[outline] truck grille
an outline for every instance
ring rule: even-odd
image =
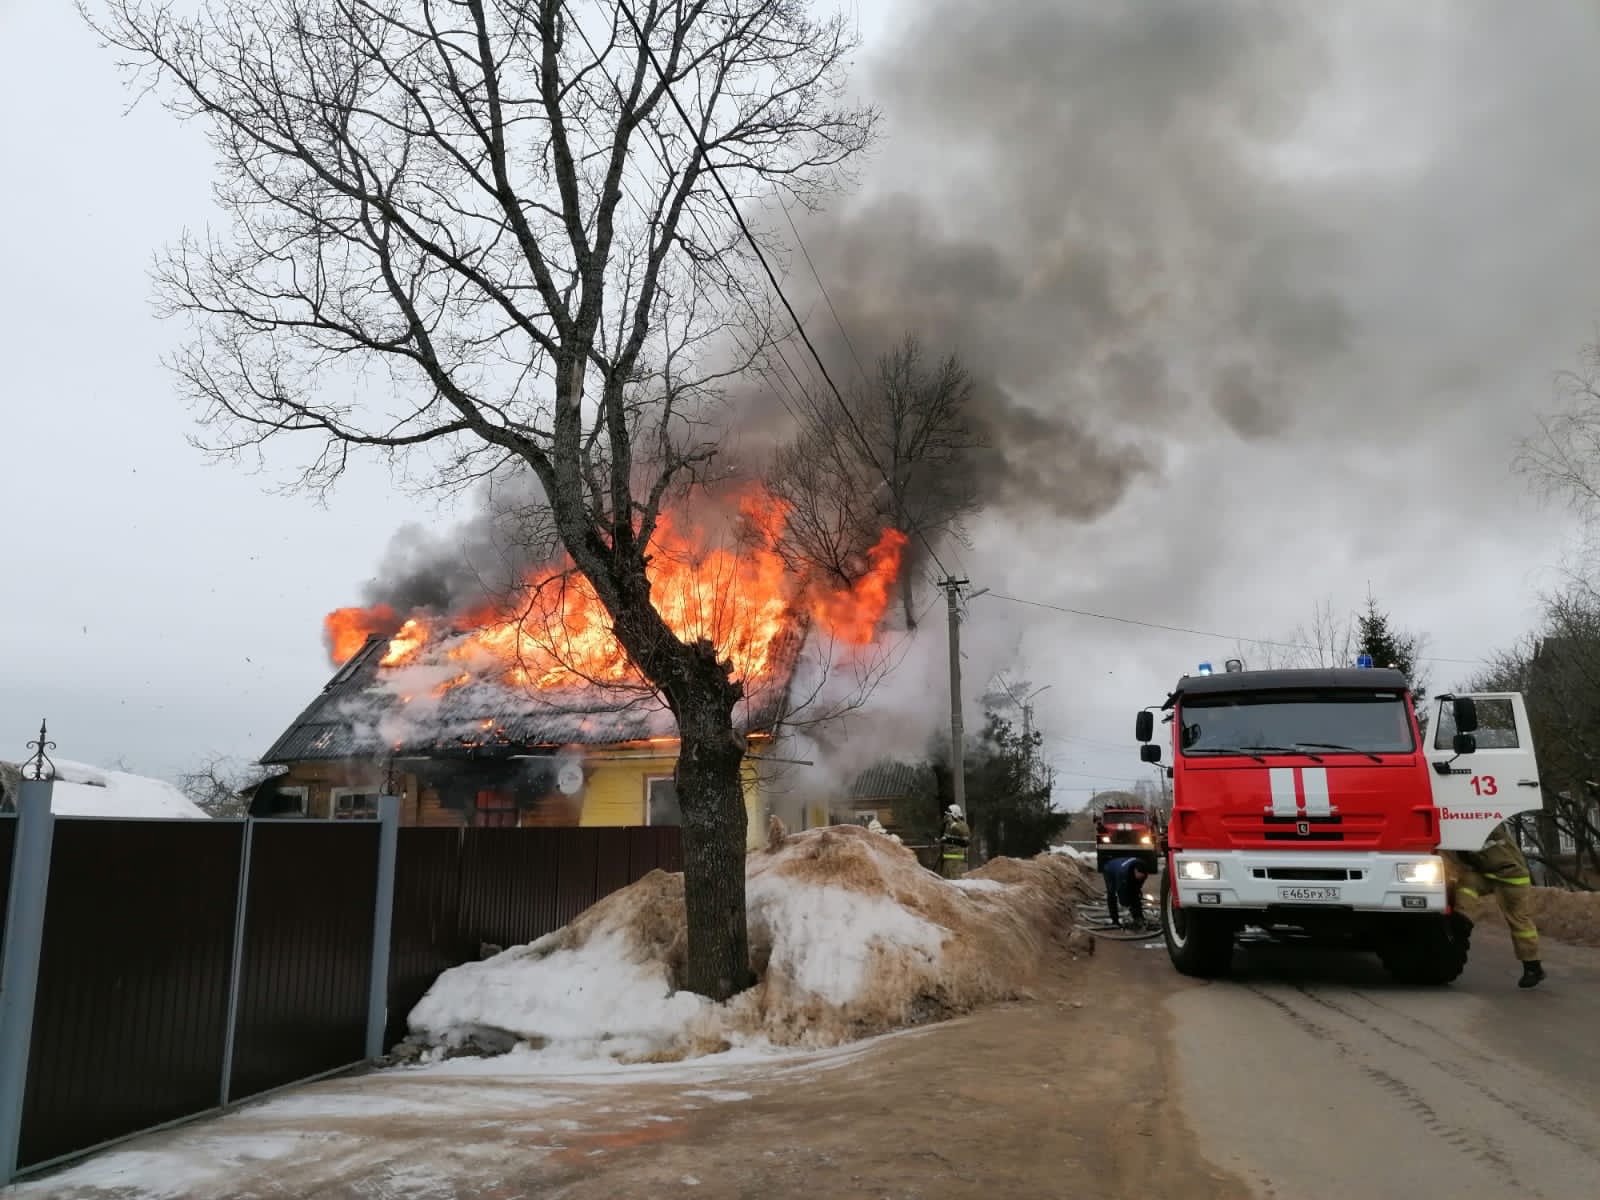
[[[1343,848],[1376,847],[1383,838],[1387,822],[1383,814],[1347,813],[1323,817],[1277,816],[1264,814],[1228,815],[1223,818],[1224,827],[1232,845],[1243,848],[1265,845],[1292,844],[1303,846],[1338,844]],[[1303,821],[1308,831],[1302,835],[1299,827]]]
[[[1335,881],[1360,880],[1365,877],[1365,870],[1359,869],[1304,867],[1254,868],[1251,874],[1256,878],[1290,881]]]

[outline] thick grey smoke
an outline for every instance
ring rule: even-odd
[[[957,351],[986,385],[975,416],[997,451],[986,465],[986,500],[1077,520],[1099,516],[1157,464],[1160,436],[1175,422],[1220,423],[1244,437],[1271,437],[1291,427],[1295,393],[1349,349],[1351,320],[1329,282],[1343,239],[1271,159],[1271,147],[1294,130],[1328,72],[1327,55],[1307,11],[1283,4],[1135,4],[1018,0],[982,5],[944,0],[901,7],[910,25],[896,29],[869,72],[869,87],[888,116],[888,140],[860,204],[808,223],[806,241],[849,338],[863,358],[914,330],[934,353]],[[828,327],[826,310],[813,309],[812,327]]]
[[[412,524],[395,532],[376,572],[362,593],[366,605],[387,604],[402,614],[419,609],[452,614],[508,594],[531,567],[557,559],[557,545],[542,491],[532,472],[503,472],[480,487],[478,512],[443,532]]]
[[[1521,631],[1505,624],[1535,565],[1559,557],[1559,530],[1534,516],[1507,469],[1514,441],[1551,400],[1550,381],[1600,320],[1600,10],[1576,3],[1510,7],[1484,0],[1406,5],[1185,0],[1118,4],[1086,0],[906,0],[880,19],[865,83],[886,112],[887,136],[856,200],[800,225],[812,259],[862,359],[914,329],[932,352],[959,351],[999,399],[984,414],[996,446],[985,495],[992,503],[957,565],[980,586],[1098,611],[1270,637],[1284,635],[1321,599],[1354,607],[1370,586],[1446,654],[1476,653]],[[979,613],[972,619],[1011,625],[1042,678],[1058,662],[1096,683],[1056,688],[1041,701],[1041,722],[1111,736],[1101,711],[1148,704],[1179,670],[1224,647],[1013,607]],[[938,690],[896,698],[940,721]],[[820,300],[803,308],[814,335],[833,324]],[[969,678],[1006,664],[971,657]],[[811,275],[798,257],[789,272],[796,288]],[[834,369],[855,372],[835,345]]]

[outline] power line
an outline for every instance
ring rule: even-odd
[[[988,593],[1000,600],[1086,618],[1122,624],[1242,643],[1315,651],[1323,648],[1314,645],[1215,632],[1088,611],[1050,603],[1024,599],[992,591]],[[1423,655],[1418,657],[1423,661],[1478,666],[1483,665],[1483,659],[1470,660]]]
[[[870,383],[861,360],[839,316],[828,291],[810,255],[786,205],[779,197],[779,204],[804,259],[808,266],[839,331],[864,382]]]
[[[721,175],[719,167],[712,159],[698,129],[675,92],[630,4],[621,1],[617,7],[624,15],[662,85],[662,90],[695,143],[696,151],[716,185],[730,214],[762,268],[802,342],[872,465],[890,487],[894,486],[888,472],[879,461],[868,438],[843,397],[783,288],[766,255],[751,231]],[[935,563],[945,575],[949,574],[925,533],[919,527],[916,532]]]

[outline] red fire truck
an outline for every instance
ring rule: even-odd
[[[1425,740],[1403,675],[1374,667],[1246,672],[1232,662],[1227,672],[1185,675],[1160,709],[1171,727],[1173,803],[1163,845],[1162,920],[1168,954],[1179,971],[1203,977],[1227,972],[1238,936],[1339,943],[1375,950],[1395,979],[1416,984],[1445,984],[1458,977],[1467,959],[1470,923],[1454,913],[1440,850],[1478,850],[1498,823],[1540,805],[1541,796],[1526,712],[1520,694],[1441,696]],[[1144,761],[1160,763],[1161,748],[1153,743],[1155,712],[1140,712],[1135,728]]]
[[[1145,862],[1150,872],[1155,873],[1159,865],[1158,843],[1160,830],[1159,813],[1142,807],[1117,806],[1104,809],[1095,821],[1097,869],[1103,869],[1108,862],[1121,857],[1135,857]]]

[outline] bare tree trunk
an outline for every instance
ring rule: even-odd
[[[695,695],[678,710],[681,742],[676,781],[683,822],[687,935],[694,952],[688,956],[682,985],[689,991],[723,1000],[745,989],[752,981],[743,883],[748,823],[741,768],[745,749],[733,726],[731,704],[719,704],[706,695]]]

